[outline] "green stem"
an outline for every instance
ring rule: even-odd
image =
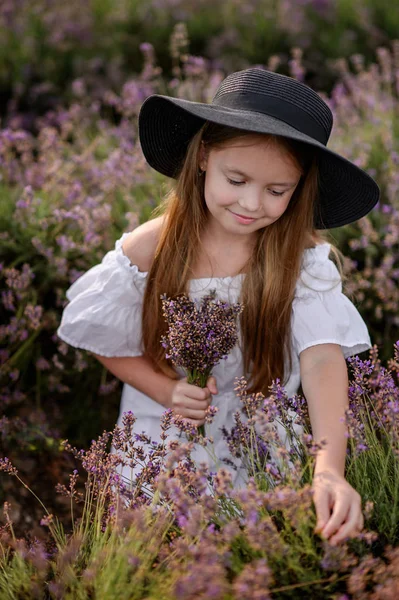
[[[198,387],[205,388],[208,380],[211,374],[211,370],[209,369],[204,372],[202,372],[196,369],[191,370],[187,370],[187,382],[191,384],[197,385]],[[198,426],[198,431],[204,438],[206,435],[205,424]]]
[[[45,511],[48,516],[50,516],[50,514],[46,507],[40,499],[26,483],[17,475],[16,476],[16,477],[23,486],[26,489],[33,495],[40,504]]]
[[[303,582],[270,589],[272,593],[288,591],[294,589],[302,587],[306,587],[312,585],[326,583],[330,583],[334,582],[343,581],[348,577],[346,576],[339,577],[335,574],[330,576],[331,577],[311,581],[307,582]]]
[[[33,342],[37,337],[41,331],[43,329],[40,327],[33,333],[31,337],[29,337],[15,353],[2,365],[4,366],[8,364],[13,365],[29,346],[31,346]]]

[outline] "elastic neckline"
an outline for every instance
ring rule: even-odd
[[[130,259],[124,253],[122,248],[122,244],[124,240],[129,234],[131,232],[126,232],[122,234],[120,239],[116,240],[115,245],[115,249],[117,252],[117,254],[125,267],[132,271],[136,274],[143,279],[147,277],[149,271],[140,271],[137,265],[130,262]],[[218,281],[229,282],[245,276],[245,274],[238,274],[234,276],[215,277],[190,278],[189,282]]]
[[[188,281],[194,281],[192,282],[199,281],[231,281],[236,279],[240,277],[244,277],[246,275],[244,274],[238,274],[234,276],[216,277],[208,277],[196,278],[192,278]]]
[[[122,247],[123,240],[132,232],[125,232],[115,243],[115,249],[117,252],[118,259],[120,260],[124,267],[133,272],[140,278],[144,279],[148,276],[148,271],[140,271],[137,265],[131,263],[129,258],[124,253]],[[327,242],[319,244],[316,247],[305,250],[303,258],[303,266],[310,266],[315,259],[327,260],[330,250],[331,245]],[[234,276],[214,277],[190,278],[189,282],[210,282],[214,281],[219,282],[230,282],[246,276],[242,273]]]

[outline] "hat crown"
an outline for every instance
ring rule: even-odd
[[[291,110],[296,110],[307,113],[308,118],[314,121],[315,125],[323,130],[325,134],[325,142],[329,139],[333,124],[333,116],[329,107],[313,89],[294,78],[257,68],[251,68],[230,74],[222,81],[212,100],[212,104],[225,105],[228,96],[234,96],[237,109],[241,98],[246,100],[251,96],[255,98],[261,103],[263,95],[265,103],[271,100],[276,102],[290,105]],[[266,107],[265,112],[269,112]]]

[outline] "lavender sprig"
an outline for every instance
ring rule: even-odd
[[[198,302],[191,301],[186,295],[181,295],[175,299],[170,299],[165,294],[161,295],[163,316],[169,325],[167,334],[161,336],[161,343],[166,351],[166,357],[177,367],[183,368],[186,373],[188,383],[204,388],[212,372],[213,367],[223,359],[227,359],[229,353],[238,341],[237,324],[237,318],[245,306],[240,303],[231,304],[225,301],[215,299],[217,290],[213,289]],[[205,436],[205,426],[200,426],[199,431]]]

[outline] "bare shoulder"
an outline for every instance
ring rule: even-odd
[[[146,272],[150,270],[164,219],[164,215],[150,220],[136,227],[124,240],[122,244],[123,253],[130,259],[131,264],[137,265],[139,271]]]

